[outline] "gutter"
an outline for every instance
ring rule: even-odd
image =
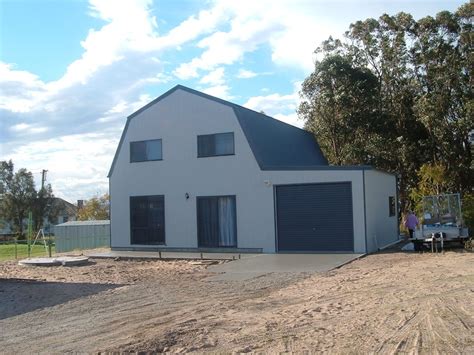
[[[363,184],[363,192],[364,210],[364,221],[365,247],[366,254],[368,253],[367,234],[367,230],[366,211],[366,198],[365,179],[365,170],[362,170]]]

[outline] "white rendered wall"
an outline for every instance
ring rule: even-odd
[[[178,89],[167,97],[142,112],[131,120],[110,180],[112,247],[148,247],[144,245],[130,245],[130,220],[129,197],[143,195],[165,195],[165,229],[166,247],[197,248],[196,196],[236,195],[237,241],[239,248],[262,248],[264,252],[275,252],[275,225],[273,187],[279,184],[348,181],[352,183],[355,252],[365,252],[365,232],[364,227],[362,170],[284,171],[261,171],[232,109],[227,106]],[[197,158],[197,135],[234,131],[235,155],[204,158]],[[130,163],[129,142],[149,139],[162,139],[163,160],[137,163]],[[185,193],[191,196],[185,200]],[[264,181],[270,181],[269,187]]]
[[[365,173],[366,216],[367,230],[367,240],[368,252],[373,252],[398,240],[398,228],[397,207],[396,207],[395,216],[389,216],[389,196],[393,196],[396,202],[397,195],[396,188],[396,177],[386,173],[374,170],[367,170]]]

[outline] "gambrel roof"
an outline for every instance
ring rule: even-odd
[[[177,85],[128,117],[108,176],[110,177],[129,125],[130,120],[142,112],[165,98],[177,90],[182,90],[194,95],[223,104],[233,109],[257,162],[261,170],[309,170],[327,167],[328,163],[314,137],[311,133],[268,116],[241,106],[192,89],[181,85]]]

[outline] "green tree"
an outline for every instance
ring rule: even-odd
[[[14,175],[13,170],[14,168],[13,163],[10,159],[10,161],[1,161],[0,164],[0,196],[1,196],[7,192],[8,187],[12,180]]]
[[[418,214],[422,214],[422,200],[423,196],[436,195],[453,192],[454,185],[452,180],[448,178],[446,167],[440,164],[423,164],[417,173],[419,182],[417,186],[411,190],[410,197],[413,204],[412,208],[416,210]]]
[[[25,169],[19,169],[15,174],[13,161],[0,161],[0,190],[1,194],[0,209],[0,220],[10,222],[14,233],[23,235],[24,223],[30,211],[32,212],[33,220],[33,230],[38,230],[42,228],[44,219],[47,218],[51,219],[57,216],[58,211],[54,207],[53,203],[54,196],[50,183],[36,192],[34,181],[32,174]]]
[[[402,211],[414,201],[412,191],[419,190],[419,183],[423,175],[420,171],[423,166],[443,166],[446,180],[452,179],[452,190],[464,193],[472,192],[474,185],[472,150],[468,138],[468,131],[474,128],[473,113],[473,99],[471,74],[473,66],[472,45],[472,20],[474,12],[474,4],[467,3],[454,13],[443,11],[434,18],[428,17],[415,21],[410,14],[402,13],[392,16],[385,14],[378,19],[369,19],[351,24],[343,41],[330,38],[315,51],[324,58],[316,63],[315,71],[304,81],[299,115],[305,119],[305,127],[314,133],[331,164],[369,164],[398,175]],[[361,89],[360,75],[349,75],[351,69],[368,76],[373,76],[376,80],[365,81]],[[364,99],[363,94],[373,96]]]
[[[314,134],[330,162],[338,165],[345,164],[354,164],[362,162],[369,163],[373,156],[371,142],[368,136],[376,135],[380,125],[375,114],[375,103],[373,99],[376,95],[377,85],[376,77],[369,71],[363,68],[354,67],[349,58],[334,54],[317,63],[315,71],[303,82],[301,93],[304,100],[300,106],[298,112],[300,116],[305,119],[305,129]]]
[[[473,171],[471,166],[472,158],[468,135],[474,124],[472,108],[473,104],[472,82],[470,73],[474,64],[472,54],[472,18],[474,14],[474,4],[466,4],[455,13],[444,11],[437,14],[436,18],[428,17],[421,19],[414,30],[415,38],[411,52],[413,57],[412,63],[415,69],[420,93],[414,107],[416,114],[429,133],[428,142],[431,154],[430,161],[434,163],[440,163],[446,166],[447,173],[454,182],[457,190],[463,192],[469,192],[473,185],[474,177]]]
[[[37,192],[34,200],[32,204],[33,220],[33,226],[34,230],[38,230],[42,228],[45,219],[54,220],[57,216],[59,212],[58,208],[53,203],[54,199],[54,195],[50,183]]]
[[[109,219],[109,201],[110,199],[108,194],[104,194],[103,196],[99,197],[93,197],[92,199],[85,201],[83,207],[79,208],[77,215],[77,220],[105,220]]]
[[[468,193],[470,194],[465,194],[462,200],[462,206],[464,225],[468,227],[469,233],[469,234],[472,238],[474,235],[474,193]]]
[[[380,149],[373,165],[381,169],[396,173],[399,178],[399,185],[402,211],[405,209],[405,204],[409,198],[409,190],[417,185],[417,172],[419,168],[427,159],[428,152],[425,142],[427,135],[425,127],[418,121],[413,109],[414,103],[418,95],[418,87],[412,66],[408,43],[413,43],[412,31],[417,26],[411,15],[406,13],[400,13],[394,16],[382,15],[378,20],[369,19],[352,24],[346,35],[349,41],[345,48],[353,57],[355,62],[372,70],[378,80],[377,113],[381,120],[385,122],[384,129],[380,135]]]
[[[7,162],[3,161],[0,164],[0,170],[1,184],[3,192],[0,208],[2,219],[11,222],[13,232],[19,234],[21,237],[24,228],[23,223],[32,207],[36,194],[33,177],[32,174],[25,169],[20,169],[14,174],[12,161]]]

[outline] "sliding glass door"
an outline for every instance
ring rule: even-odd
[[[160,195],[155,196],[136,196],[130,197],[131,244],[165,244],[164,207],[164,196]]]
[[[236,224],[236,203],[235,196],[214,196],[212,197],[197,197],[198,238],[198,247],[237,247]]]

